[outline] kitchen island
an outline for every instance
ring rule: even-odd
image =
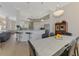
[[[42,34],[46,33],[45,32],[45,30],[18,30],[20,31],[16,31],[16,37],[17,37],[19,41],[25,41],[37,39],[42,39]]]

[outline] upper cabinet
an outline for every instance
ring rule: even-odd
[[[62,34],[62,32],[68,32],[68,23],[66,21],[62,21],[62,22],[55,23],[55,31],[56,35],[57,33]]]

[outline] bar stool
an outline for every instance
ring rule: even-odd
[[[16,32],[16,41],[20,41],[22,32]]]
[[[29,32],[27,32],[25,33],[29,35],[29,41],[31,38],[31,34],[33,33]]]

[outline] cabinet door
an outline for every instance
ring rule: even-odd
[[[60,25],[60,29],[61,31],[65,31],[65,25],[61,24],[63,25]]]
[[[62,31],[66,32],[66,24],[61,24],[60,27],[60,31]]]
[[[60,26],[58,25],[57,24],[55,30],[58,31],[60,30]]]

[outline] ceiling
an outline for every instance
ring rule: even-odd
[[[22,15],[23,19],[28,18],[39,18],[46,15],[47,14],[48,14],[51,9],[54,10],[55,10],[57,6],[62,7],[70,3],[66,2],[0,2],[0,15],[5,16],[7,16],[13,19],[16,19],[17,10],[19,10],[21,14],[21,17]]]

